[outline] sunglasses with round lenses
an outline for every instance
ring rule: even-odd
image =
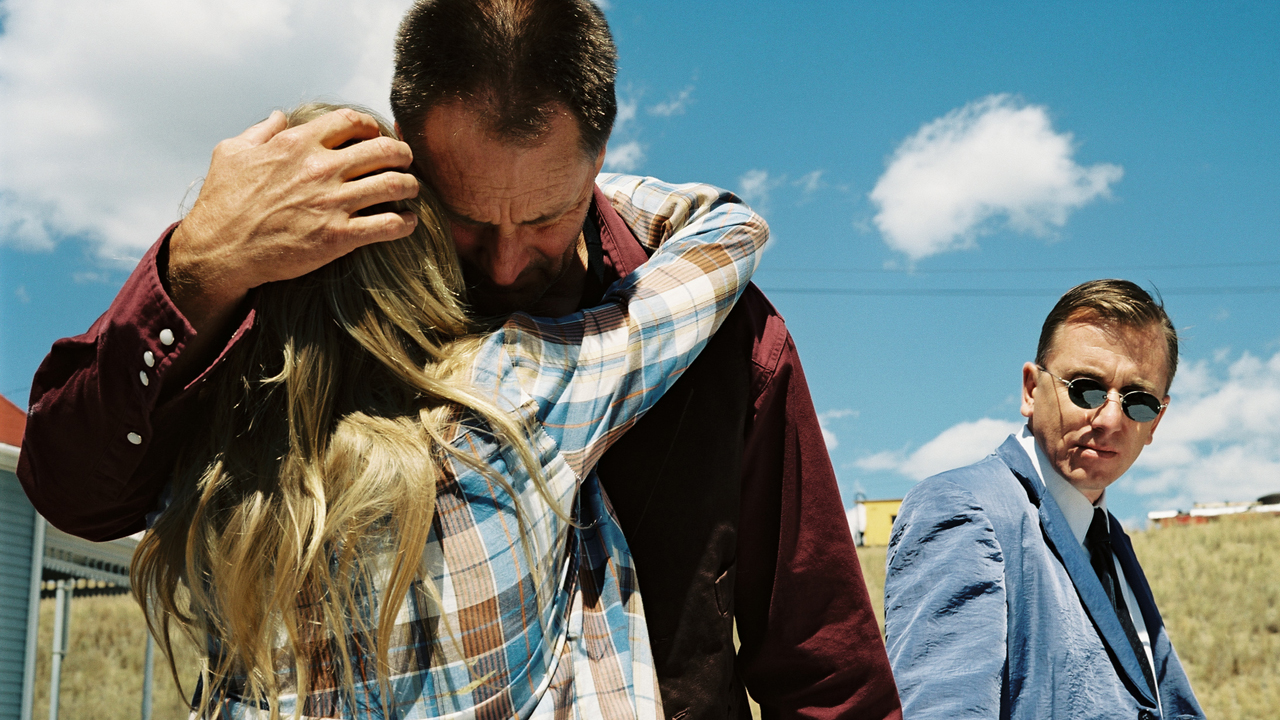
[[[1069,381],[1063,379],[1038,366],[1039,369],[1065,385],[1070,399],[1076,406],[1085,409],[1096,409],[1102,407],[1109,399],[1110,391],[1103,383],[1090,378],[1079,378]],[[1134,421],[1146,423],[1155,420],[1165,405],[1153,394],[1143,391],[1133,391],[1120,396],[1120,405],[1125,415]]]

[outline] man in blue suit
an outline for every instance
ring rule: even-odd
[[[1164,411],[1177,362],[1177,335],[1162,306],[1132,282],[1101,279],[1075,287],[1062,297],[1043,324],[1035,361],[1023,366],[1021,411],[1028,424],[982,462],[925,479],[906,496],[894,526],[888,553],[885,598],[887,646],[906,718],[1117,718],[1145,720],[1204,717],[1168,636],[1146,580],[1120,523],[1106,511],[1105,489],[1128,469],[1151,439]]]

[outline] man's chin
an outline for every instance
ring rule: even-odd
[[[532,288],[517,290],[502,290],[482,285],[469,287],[468,298],[473,313],[482,317],[503,316],[520,311],[530,312],[545,293],[545,289]]]
[[[464,280],[466,284],[468,301],[473,314],[482,317],[504,316],[519,311],[530,312],[547,291],[549,283],[539,282],[536,276],[524,278],[522,282],[509,286],[497,286],[486,277],[477,272],[464,267]]]
[[[1101,491],[1108,487],[1123,474],[1124,470],[1115,459],[1077,458],[1065,475],[1069,482],[1081,490],[1090,489],[1096,491]]]

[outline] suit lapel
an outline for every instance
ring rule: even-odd
[[[1038,509],[1041,505],[1041,498],[1043,486],[1038,479],[1038,475],[1031,460],[1026,454],[1019,440],[1014,435],[1010,435],[1002,445],[997,449],[996,453],[1015,475],[1024,487],[1029,499]]]
[[[1029,459],[1018,440],[1012,436],[996,451],[1022,483],[1033,503],[1038,505],[1040,522],[1045,540],[1066,569],[1088,614],[1093,621],[1105,645],[1118,661],[1130,687],[1135,688],[1147,703],[1155,706],[1155,699],[1115,612],[1090,562],[1089,555],[1076,539],[1065,517],[1050,493],[1041,491],[1042,485]],[[1133,555],[1125,537],[1128,556]]]
[[[1111,533],[1113,548],[1128,583],[1139,606],[1153,650],[1155,649],[1155,640],[1159,632],[1163,627],[1163,622],[1144,574],[1138,562],[1130,540],[1117,519],[1111,516]]]

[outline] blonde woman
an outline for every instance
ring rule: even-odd
[[[139,546],[133,568],[135,591],[166,650],[174,623],[208,649],[195,713],[200,717],[519,717],[548,716],[662,717],[642,607],[623,538],[591,473],[596,458],[674,382],[729,311],[748,281],[768,233],[764,222],[731,197],[705,186],[668,186],[642,178],[601,177],[602,190],[628,196],[620,211],[633,227],[653,228],[651,261],[607,292],[603,306],[553,321],[518,315],[483,333],[465,314],[459,266],[439,213],[428,197],[409,204],[421,219],[412,237],[365,247],[299,279],[263,286],[256,299],[257,327],[234,345],[201,400],[208,423],[184,450],[167,507]],[[311,104],[291,113],[290,124],[308,122],[334,106]]]

